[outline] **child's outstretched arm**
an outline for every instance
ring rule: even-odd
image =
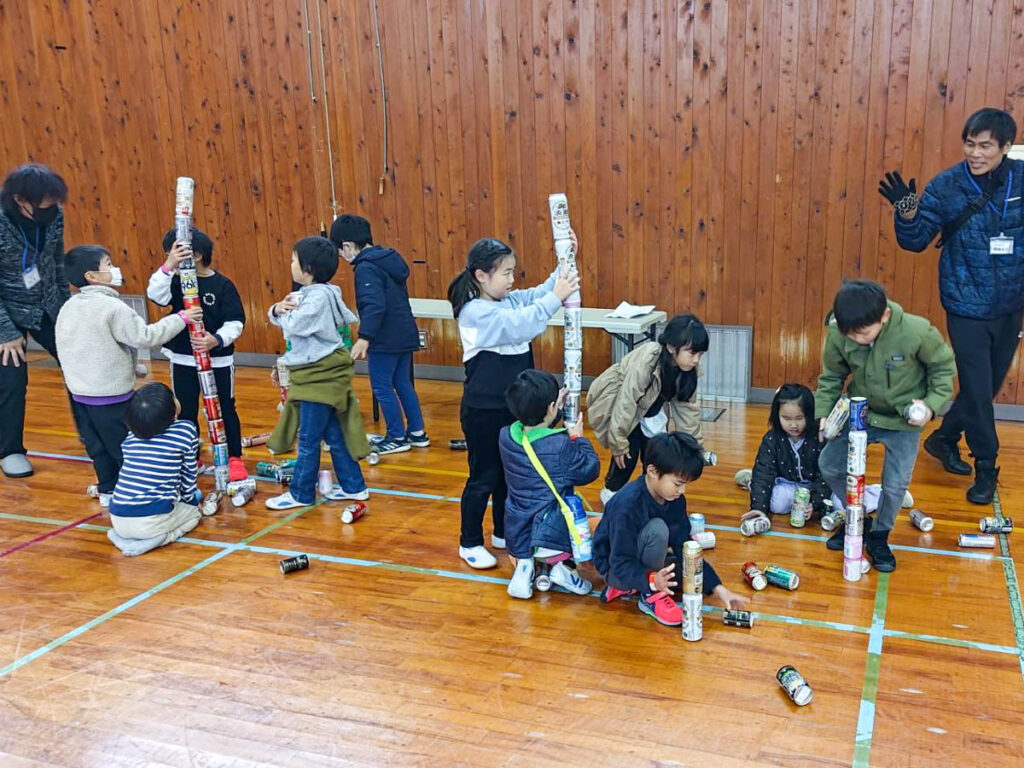
[[[552,316],[561,306],[561,299],[553,292],[549,291],[536,301],[521,307],[502,307],[494,308],[493,302],[473,301],[465,305],[460,312],[459,321],[461,330],[470,337],[476,347],[485,348],[527,343],[543,332]]]
[[[171,340],[187,326],[186,318],[189,318],[188,322],[194,322],[202,317],[201,309],[197,308],[169,315],[152,324],[146,324],[128,305],[122,304],[112,317],[110,328],[111,334],[116,341],[128,347],[143,348],[159,346]]]

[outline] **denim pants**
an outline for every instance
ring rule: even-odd
[[[366,486],[360,467],[348,451],[335,409],[329,405],[315,402],[299,401],[299,426],[297,459],[290,489],[293,499],[304,504],[311,504],[315,501],[318,475],[320,467],[321,441],[329,443],[333,466],[339,485],[347,492],[354,493],[364,490]]]
[[[917,456],[920,434],[918,430],[891,430],[870,426],[867,430],[868,444],[882,443],[886,449],[881,481],[882,492],[873,531],[887,532],[891,530],[911,480]],[[849,424],[847,424],[841,435],[826,444],[819,457],[819,468],[825,480],[840,499],[845,499]]]
[[[412,352],[398,354],[374,352],[371,347],[368,356],[368,367],[371,389],[378,402],[387,427],[386,437],[390,439],[405,439],[407,430],[403,422],[403,409],[409,432],[418,432],[424,430],[424,422],[418,397],[411,379]]]

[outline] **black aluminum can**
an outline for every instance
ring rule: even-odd
[[[309,565],[308,555],[303,554],[280,561],[280,568],[282,573],[286,574],[301,570],[308,569]]]

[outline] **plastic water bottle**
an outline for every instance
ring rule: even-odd
[[[575,536],[569,536],[572,542],[573,558],[578,563],[592,560],[592,536],[587,517],[581,500],[576,494],[568,494],[565,500],[573,515],[573,525],[579,537],[578,543]]]

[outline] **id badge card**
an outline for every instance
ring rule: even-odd
[[[37,265],[34,265],[24,271],[23,272],[23,276],[24,284],[27,289],[30,289],[34,287],[40,282],[41,278]]]
[[[1002,233],[999,236],[990,238],[990,255],[1012,255],[1014,243],[1013,237],[1007,236]]]

